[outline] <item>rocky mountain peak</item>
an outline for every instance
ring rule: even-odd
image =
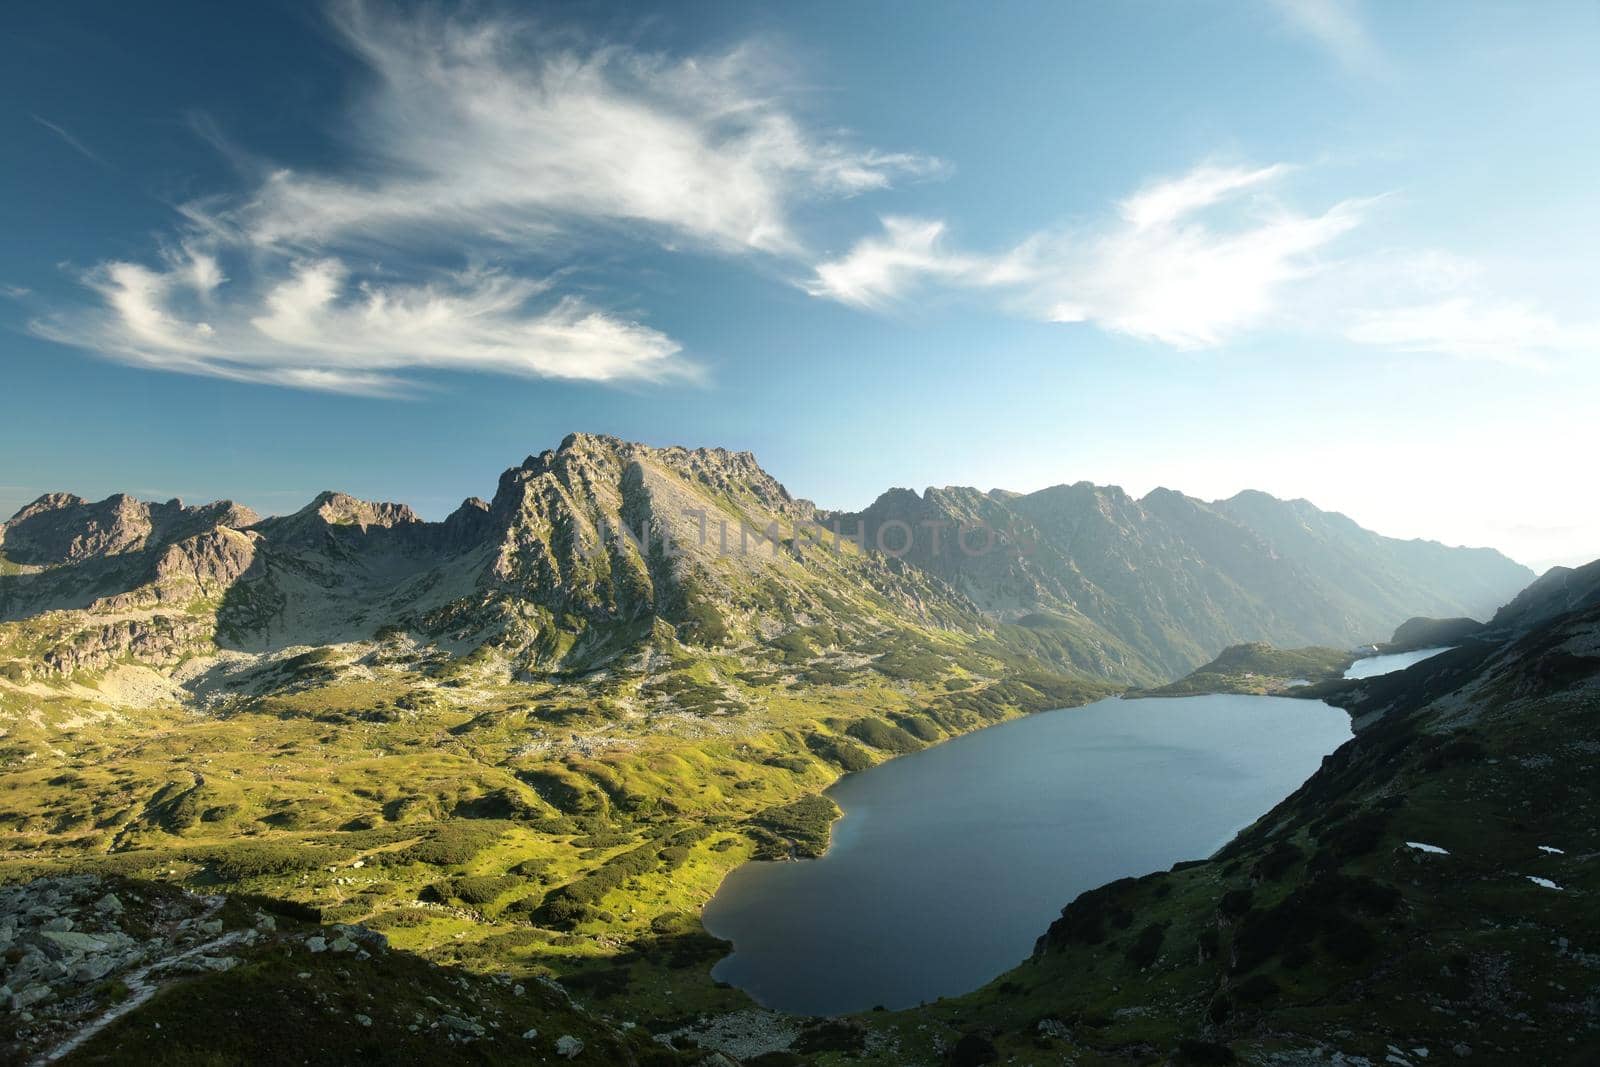
[[[1087,480],[1069,484],[1061,484],[1023,495],[1010,503],[1013,508],[1036,523],[1057,526],[1063,529],[1077,530],[1088,520],[1108,520],[1115,522],[1118,516],[1142,513],[1139,505],[1117,485],[1099,486]]]
[[[40,566],[55,566],[136,553],[222,526],[241,528],[261,521],[253,511],[226,500],[188,508],[179,500],[150,504],[122,492],[92,503],[70,493],[49,493],[37,499],[0,527],[0,536],[7,558],[15,563]]]
[[[876,508],[901,507],[915,507],[923,503],[923,498],[916,490],[905,487],[891,487],[881,493],[872,506]]]
[[[320,544],[336,532],[342,537],[365,535],[375,531],[423,530],[427,526],[407,504],[366,501],[338,491],[322,491],[297,512],[260,520],[252,529],[272,543],[287,547],[302,547]]]
[[[601,434],[570,433],[557,449],[529,456],[521,466],[503,473],[493,505],[497,512],[517,505],[532,482],[547,476],[569,493],[605,495],[621,484],[624,473],[636,465],[675,475],[736,500],[753,503],[795,519],[810,519],[816,512],[812,502],[793,497],[781,483],[762,468],[753,453],[716,448],[656,447]]]
[[[86,503],[85,499],[66,492],[50,492],[42,495],[18,511],[10,521],[14,521],[46,512],[81,506]]]
[[[323,491],[302,512],[311,511],[329,525],[354,525],[364,529],[370,527],[390,527],[420,523],[422,521],[408,505],[394,503],[365,501],[341,492]]]

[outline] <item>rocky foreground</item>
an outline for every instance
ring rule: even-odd
[[[12,1063],[184,1062],[199,1049],[234,1062],[339,1062],[376,1055],[390,1063],[424,1051],[429,1062],[560,1062],[585,1057],[592,1062],[679,1062],[670,1049],[628,1038],[573,1006],[564,992],[552,982],[447,972],[390,949],[385,935],[355,924],[311,924],[277,902],[199,894],[167,885],[71,874],[0,888],[0,1061]]]

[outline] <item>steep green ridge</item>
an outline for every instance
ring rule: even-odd
[[[1495,612],[1488,625],[1489,630],[1500,631],[1531,627],[1560,614],[1600,604],[1600,559],[1577,568],[1552,567],[1508,603]]]
[[[1592,1063],[1600,1049],[1599,909],[1600,799],[1600,606],[1589,606],[1444,653],[1396,674],[1343,683],[1324,695],[1356,716],[1358,731],[1307,783],[1211,859],[1109,884],[1074,899],[1040,940],[1033,959],[977,993],[883,1021],[906,1058],[933,1056],[932,1040],[968,1050],[965,1062],[1070,1063]]]

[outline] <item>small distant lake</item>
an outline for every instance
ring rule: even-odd
[[[1006,722],[844,778],[828,791],[844,811],[826,856],[812,861],[748,864],[732,872],[704,912],[705,927],[735,946],[712,972],[769,1007],[801,1014],[839,1014],[883,1006],[894,1009],[972,990],[1023,960],[1064,905],[1085,889],[1209,855],[1300,785],[1352,733],[1347,713],[1320,702],[1273,697],[1215,695],[1172,699],[1109,700]]]
[[[1401,670],[1446,651],[1452,646],[1443,646],[1400,653],[1372,656],[1356,660],[1345,672],[1343,677],[1347,679],[1357,679],[1373,677]]]

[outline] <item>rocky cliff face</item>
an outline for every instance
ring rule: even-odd
[[[132,555],[222,526],[241,529],[261,521],[254,512],[228,500],[195,507],[185,507],[179,499],[162,503],[146,503],[121,493],[94,504],[67,493],[43,495],[0,527],[0,549],[12,563],[28,566],[49,566],[80,563],[113,556]]]
[[[225,501],[190,508],[177,501],[151,505],[121,494],[93,504],[67,494],[50,494],[37,500],[0,527],[0,552],[8,565],[0,580],[0,656],[8,660],[7,675],[22,678],[101,670],[123,660],[168,666],[189,655],[214,653],[212,620],[215,605],[254,564],[259,536],[246,530],[262,520],[247,508]]]
[[[319,494],[306,506],[293,514],[259,521],[254,527],[267,539],[282,546],[320,547],[331,540],[353,540],[377,530],[396,530],[402,533],[424,525],[408,505],[363,501],[343,493],[326,491]]]
[[[572,435],[556,450],[539,454],[504,474],[487,512],[491,558],[476,580],[476,594],[497,611],[509,604],[534,605],[553,619],[570,619],[591,636],[660,619],[688,640],[714,644],[765,639],[789,629],[824,623],[849,633],[867,633],[888,622],[976,627],[981,623],[971,605],[930,576],[849,544],[829,547],[829,538],[808,527],[818,516],[810,502],[795,499],[747,454],[714,449],[657,449],[600,436]]]

